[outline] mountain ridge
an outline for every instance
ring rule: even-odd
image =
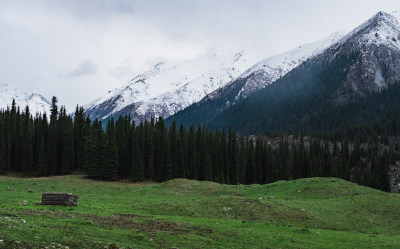
[[[49,114],[50,108],[50,102],[45,98],[41,95],[36,93],[27,93],[22,91],[15,88],[11,88],[8,84],[0,84],[0,108],[4,108],[11,107],[12,101],[14,98],[16,105],[20,107],[21,111],[24,111],[26,106],[29,106],[30,112],[31,114],[41,113],[41,114],[45,113]]]
[[[131,114],[136,121],[141,121],[145,119],[150,119],[151,116],[168,116],[199,100],[205,95],[222,86],[227,82],[231,81],[247,68],[249,64],[246,54],[242,51],[232,55],[216,54],[201,56],[189,61],[181,61],[176,63],[170,62],[164,62],[158,63],[150,70],[136,76],[127,84],[110,92],[101,98],[92,102],[86,106],[87,112],[92,118],[99,118],[103,119],[112,116],[117,116],[121,114]]]
[[[169,118],[167,122],[175,119],[177,123],[182,123],[186,126],[203,124],[213,129],[231,126],[234,130],[247,134],[255,132],[262,132],[267,130],[276,131],[322,130],[337,127],[343,124],[337,122],[332,115],[339,115],[336,119],[345,122],[349,122],[340,117],[339,109],[352,122],[358,123],[362,120],[370,120],[380,115],[382,111],[363,102],[365,98],[400,82],[400,47],[396,46],[400,36],[398,20],[390,14],[379,12],[371,18],[319,54],[305,61],[277,80],[256,92],[249,97],[234,105],[228,105],[224,102],[233,96],[226,96],[218,102],[211,98],[206,98]],[[370,100],[386,107],[390,108],[390,103],[377,97]],[[373,113],[366,113],[353,103],[357,101]],[[237,79],[236,85],[240,86],[245,84],[247,79]],[[350,110],[346,110],[345,105],[351,106]],[[389,90],[397,91],[396,87]]]

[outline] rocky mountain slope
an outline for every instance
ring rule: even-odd
[[[273,56],[259,62],[247,70],[237,78],[237,80],[230,83],[228,88],[232,89],[234,85],[244,80],[245,82],[238,92],[236,94],[235,99],[236,101],[247,97],[258,90],[272,83],[305,61],[321,53],[327,48],[341,39],[345,34],[344,30],[333,34],[319,41],[302,45],[297,48],[281,54]],[[215,91],[208,97],[213,98],[218,97],[223,92],[228,89],[223,88]]]
[[[33,114],[38,113],[45,113],[49,114],[50,106],[50,102],[41,95],[36,93],[30,94],[11,87],[6,84],[0,84],[0,108],[6,109],[8,105],[11,108],[12,100],[15,99],[16,105],[21,107],[20,108],[22,112],[28,104],[31,113]]]
[[[342,88],[339,88],[335,95],[338,102],[347,101],[355,94],[364,95],[372,92],[376,92],[393,84],[400,82],[400,26],[398,17],[384,12],[380,12],[348,34],[339,42],[335,44],[324,54],[320,56],[321,59],[330,60],[332,61],[340,55],[347,54],[357,53],[359,58],[348,70],[346,79],[343,83]]]
[[[197,123],[206,121],[211,119],[227,108],[240,102],[252,94],[269,85],[285,75],[292,70],[307,60],[315,57],[340,40],[345,36],[345,31],[333,33],[333,34],[317,42],[305,44],[287,52],[268,58],[259,62],[248,69],[234,80],[230,82],[223,87],[216,90],[206,96],[200,101],[173,116],[178,122],[182,122],[188,125],[192,123]]]

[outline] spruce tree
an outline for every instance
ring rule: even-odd
[[[238,142],[236,137],[236,133],[230,129],[229,130],[229,140],[228,144],[229,154],[229,175],[230,183],[233,184],[237,184],[239,179],[239,163],[238,159],[239,153]]]
[[[94,120],[90,131],[90,135],[86,141],[86,149],[87,153],[85,159],[85,167],[84,167],[86,175],[91,178],[103,178],[104,161],[105,157],[104,152],[104,147],[103,134],[102,125],[99,119]]]
[[[106,136],[105,157],[105,161],[103,173],[103,178],[111,180],[113,180],[117,179],[118,175],[118,156],[117,145],[115,135],[115,131],[114,120],[113,118],[107,123]]]
[[[388,192],[390,191],[389,174],[390,167],[389,163],[389,159],[387,150],[385,148],[385,150],[379,158],[379,167],[377,171],[378,183],[378,189]]]
[[[194,125],[191,125],[189,129],[189,130],[186,143],[187,145],[187,164],[188,162],[187,171],[187,177],[190,179],[197,179],[196,163],[197,159],[197,155],[198,151],[196,150],[195,135],[195,130]]]
[[[175,120],[174,119],[169,129],[168,138],[169,143],[168,145],[169,151],[167,161],[168,166],[167,166],[169,173],[169,177],[167,178],[171,179],[174,178],[178,176],[179,168],[178,161],[179,161],[178,157],[181,156],[181,152],[178,152],[180,148],[178,148],[178,134]]]
[[[247,150],[246,145],[247,145],[243,137],[242,137],[240,141],[239,162],[239,183],[245,184],[246,183],[245,179],[246,177],[246,173],[247,153],[246,155]]]
[[[15,99],[13,99],[10,114],[10,131],[11,151],[11,165],[9,166],[15,170],[16,170],[17,150],[17,143],[18,139],[17,134],[17,124],[18,126],[17,117],[17,111],[16,106]]]
[[[74,169],[83,170],[84,161],[85,147],[84,145],[86,136],[88,135],[85,128],[85,115],[83,107],[78,107],[77,105],[75,113],[73,132],[74,140],[74,148],[75,164]]]
[[[120,178],[124,178],[129,177],[130,173],[130,159],[129,142],[130,126],[130,122],[127,116],[120,116],[117,121],[115,127],[116,125],[116,138],[118,157],[118,163],[119,167],[118,170],[118,174]]]
[[[43,137],[41,139],[40,148],[38,156],[38,161],[37,165],[38,169],[38,175],[41,176],[47,176],[48,174],[48,170],[47,157],[48,159],[46,148],[45,141]]]
[[[32,171],[33,167],[33,157],[32,136],[32,127],[30,117],[29,107],[27,105],[26,107],[24,117],[24,125],[25,131],[23,136],[24,136],[23,150],[21,163],[21,168],[22,172],[26,173],[30,173]]]
[[[73,133],[72,122],[71,118],[67,117],[66,117],[64,121],[63,128],[63,135],[62,139],[63,143],[62,150],[62,172],[63,174],[67,174],[71,172],[74,168],[75,163],[74,154],[74,148]]]
[[[203,131],[202,134],[200,138],[201,141],[200,148],[199,166],[198,171],[198,179],[201,180],[211,180],[212,178],[212,164],[211,159],[208,142],[208,134],[207,136],[208,131],[206,131],[203,127]]]
[[[145,170],[145,177],[150,180],[155,178],[155,166],[154,160],[155,162],[154,155],[154,117],[153,119],[152,117],[150,122],[145,121],[145,136],[144,145],[145,151],[144,149]]]
[[[4,125],[2,120],[0,118],[0,174],[2,174],[5,172],[6,168],[6,149],[5,138],[3,130],[4,130]]]
[[[135,129],[132,142],[132,150],[131,171],[131,177],[133,181],[140,181],[144,180],[144,168],[143,147],[143,125],[141,122],[140,125]]]
[[[47,147],[48,157],[48,172],[51,176],[52,175],[56,174],[58,169],[58,151],[59,143],[58,122],[58,108],[57,104],[58,100],[55,96],[53,96],[51,106],[50,121],[48,135],[48,143]]]

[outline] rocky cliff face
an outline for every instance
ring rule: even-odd
[[[391,192],[396,193],[400,193],[400,162],[398,161],[397,160],[395,164],[390,166],[390,184]]]
[[[373,17],[348,34],[341,40],[328,49],[325,53],[319,56],[325,60],[332,60],[339,55],[357,53],[359,59],[349,68],[344,68],[344,70],[348,70],[347,79],[343,84],[344,87],[338,90],[337,94],[338,98],[337,101],[342,102],[348,100],[354,93],[363,95],[369,92],[375,92],[387,87],[388,85],[400,82],[400,27],[398,19],[394,16],[383,12],[379,12]]]

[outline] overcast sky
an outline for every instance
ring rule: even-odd
[[[137,73],[141,72],[160,60],[191,59],[204,53],[215,52],[230,52],[242,50],[246,51],[254,62],[296,47],[304,43],[316,41],[340,30],[351,30],[381,10],[388,12],[400,10],[400,2],[396,0],[369,1],[365,0],[259,0],[153,0],[84,0],[0,0],[0,83],[5,83],[28,92],[37,92],[49,99],[54,95],[58,97],[61,104],[65,104],[70,112],[76,104],[83,105],[126,83]]]

